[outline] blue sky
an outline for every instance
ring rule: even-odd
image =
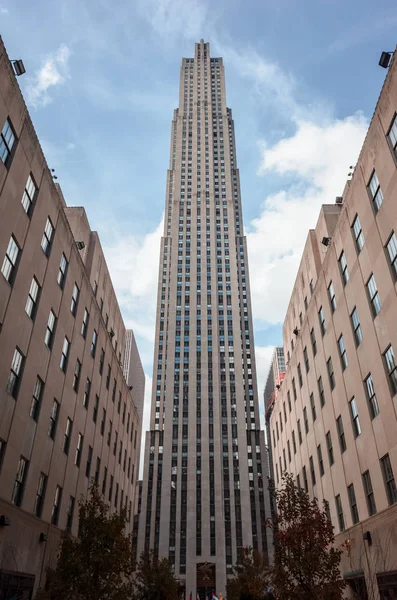
[[[342,191],[350,165],[355,162],[386,73],[377,65],[381,50],[392,50],[396,45],[397,6],[394,0],[280,0],[39,0],[0,0],[0,31],[11,58],[23,58],[28,73],[19,80],[50,167],[54,167],[68,204],[85,206],[92,228],[99,231],[126,323],[134,327],[147,376],[147,398],[150,393],[159,243],[168,163],[172,112],[178,101],[179,70],[182,56],[194,56],[194,42],[202,38],[211,43],[212,56],[223,56],[226,69],[227,101],[233,111],[237,140],[237,156],[241,177],[244,220],[248,243],[260,390],[263,386],[273,345],[281,343],[281,323],[286,309],[308,229],[315,225],[321,203],[333,201]]]

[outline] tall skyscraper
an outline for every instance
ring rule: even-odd
[[[186,583],[186,595],[198,592],[202,598],[211,589],[225,593],[226,578],[243,547],[249,546],[266,551],[272,547],[263,521],[269,514],[269,506],[264,433],[260,430],[246,241],[244,236],[232,112],[226,105],[224,69],[222,58],[210,58],[209,44],[201,40],[195,47],[195,57],[183,59],[180,76],[179,108],[175,110],[171,133],[170,163],[167,178],[164,236],[161,243],[151,419],[146,439],[144,478],[138,551],[151,548],[161,556],[169,557],[175,567],[175,573]]]

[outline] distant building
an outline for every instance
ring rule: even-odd
[[[123,370],[124,376],[129,387],[132,387],[132,396],[140,418],[141,423],[143,418],[145,387],[145,374],[142,365],[133,330],[128,328],[125,333],[125,342],[124,351]]]
[[[284,377],[286,368],[283,347],[276,347],[273,356],[265,386],[264,393],[265,410],[266,412],[267,405],[273,402],[279,390]]]
[[[274,351],[272,361],[269,370],[268,376],[265,384],[264,395],[265,422],[269,464],[268,468],[270,477],[270,486],[271,490],[274,490],[274,474],[272,454],[272,450],[270,430],[270,420],[274,404],[281,388],[281,385],[285,375],[286,366],[283,347],[276,347]],[[270,494],[270,504],[272,515],[275,510],[274,499],[272,494]]]
[[[84,209],[67,207],[47,165],[4,47],[0,39],[0,399],[0,598],[31,598],[33,591],[44,582],[46,567],[55,563],[62,530],[66,530],[76,536],[78,531],[78,501],[87,491],[90,478],[94,479],[113,512],[126,507],[129,517],[128,531],[132,532],[141,435],[140,415],[122,372],[121,360],[124,349],[125,328],[97,233],[91,230]],[[132,374],[129,385],[141,386]],[[133,360],[140,363],[137,353]]]
[[[299,486],[304,488],[321,503],[325,499],[336,534],[336,546],[342,549],[341,572],[348,582],[350,593],[356,592],[359,598],[397,598],[397,368],[396,364],[397,336],[397,61],[394,55],[363,146],[351,180],[347,183],[343,196],[336,198],[336,204],[323,206],[315,229],[309,232],[283,327],[283,343],[288,365],[284,379],[270,416],[271,445],[277,486],[284,471],[293,473]]]

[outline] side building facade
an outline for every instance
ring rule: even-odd
[[[397,154],[397,62],[393,59],[353,175],[334,205],[323,205],[316,228],[309,232],[283,327],[283,342],[287,367],[280,391],[274,403],[267,407],[276,487],[280,485],[282,473],[286,471],[293,473],[298,484],[321,502],[326,499],[336,536],[336,545],[343,550],[341,569],[349,584],[349,590],[360,598],[388,598],[397,593],[397,491],[395,481],[397,474],[397,368],[395,358],[397,351]]]
[[[113,512],[125,507],[129,516],[128,531],[132,531],[141,434],[140,416],[122,370],[125,336],[125,328],[97,233],[91,230],[84,209],[67,207],[59,187],[55,183],[46,162],[3,44],[0,39],[0,398],[0,597],[10,598],[22,593],[24,598],[31,598],[33,593],[44,581],[46,567],[55,563],[62,530],[78,535],[78,500],[87,493],[90,480],[94,479]]]

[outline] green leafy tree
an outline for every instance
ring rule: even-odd
[[[246,598],[252,600],[263,600],[266,591],[270,583],[270,575],[267,554],[257,551],[250,547],[243,548],[241,556],[238,562],[233,569],[233,577],[228,580],[227,587],[227,600],[240,600],[240,598]]]
[[[179,600],[182,590],[180,582],[175,577],[172,565],[167,558],[159,558],[152,550],[142,553],[138,562],[134,579],[135,589],[134,596],[135,600]]]
[[[56,568],[47,570],[47,579],[45,589],[39,591],[36,600],[131,600],[132,594],[132,568],[131,537],[125,534],[126,520],[125,510],[120,514],[110,514],[108,506],[101,496],[96,485],[92,484],[90,488],[88,498],[83,498],[79,504],[79,537],[75,538],[66,533],[63,536]]]
[[[272,572],[272,581],[276,596],[286,600],[342,600],[345,582],[341,577],[339,567],[341,555],[341,551],[333,547],[334,540],[333,527],[327,517],[325,504],[321,509],[316,500],[311,500],[305,491],[296,487],[291,474],[284,474],[282,488],[275,493],[277,508],[276,517],[268,522],[273,531],[275,546],[275,562]]]

